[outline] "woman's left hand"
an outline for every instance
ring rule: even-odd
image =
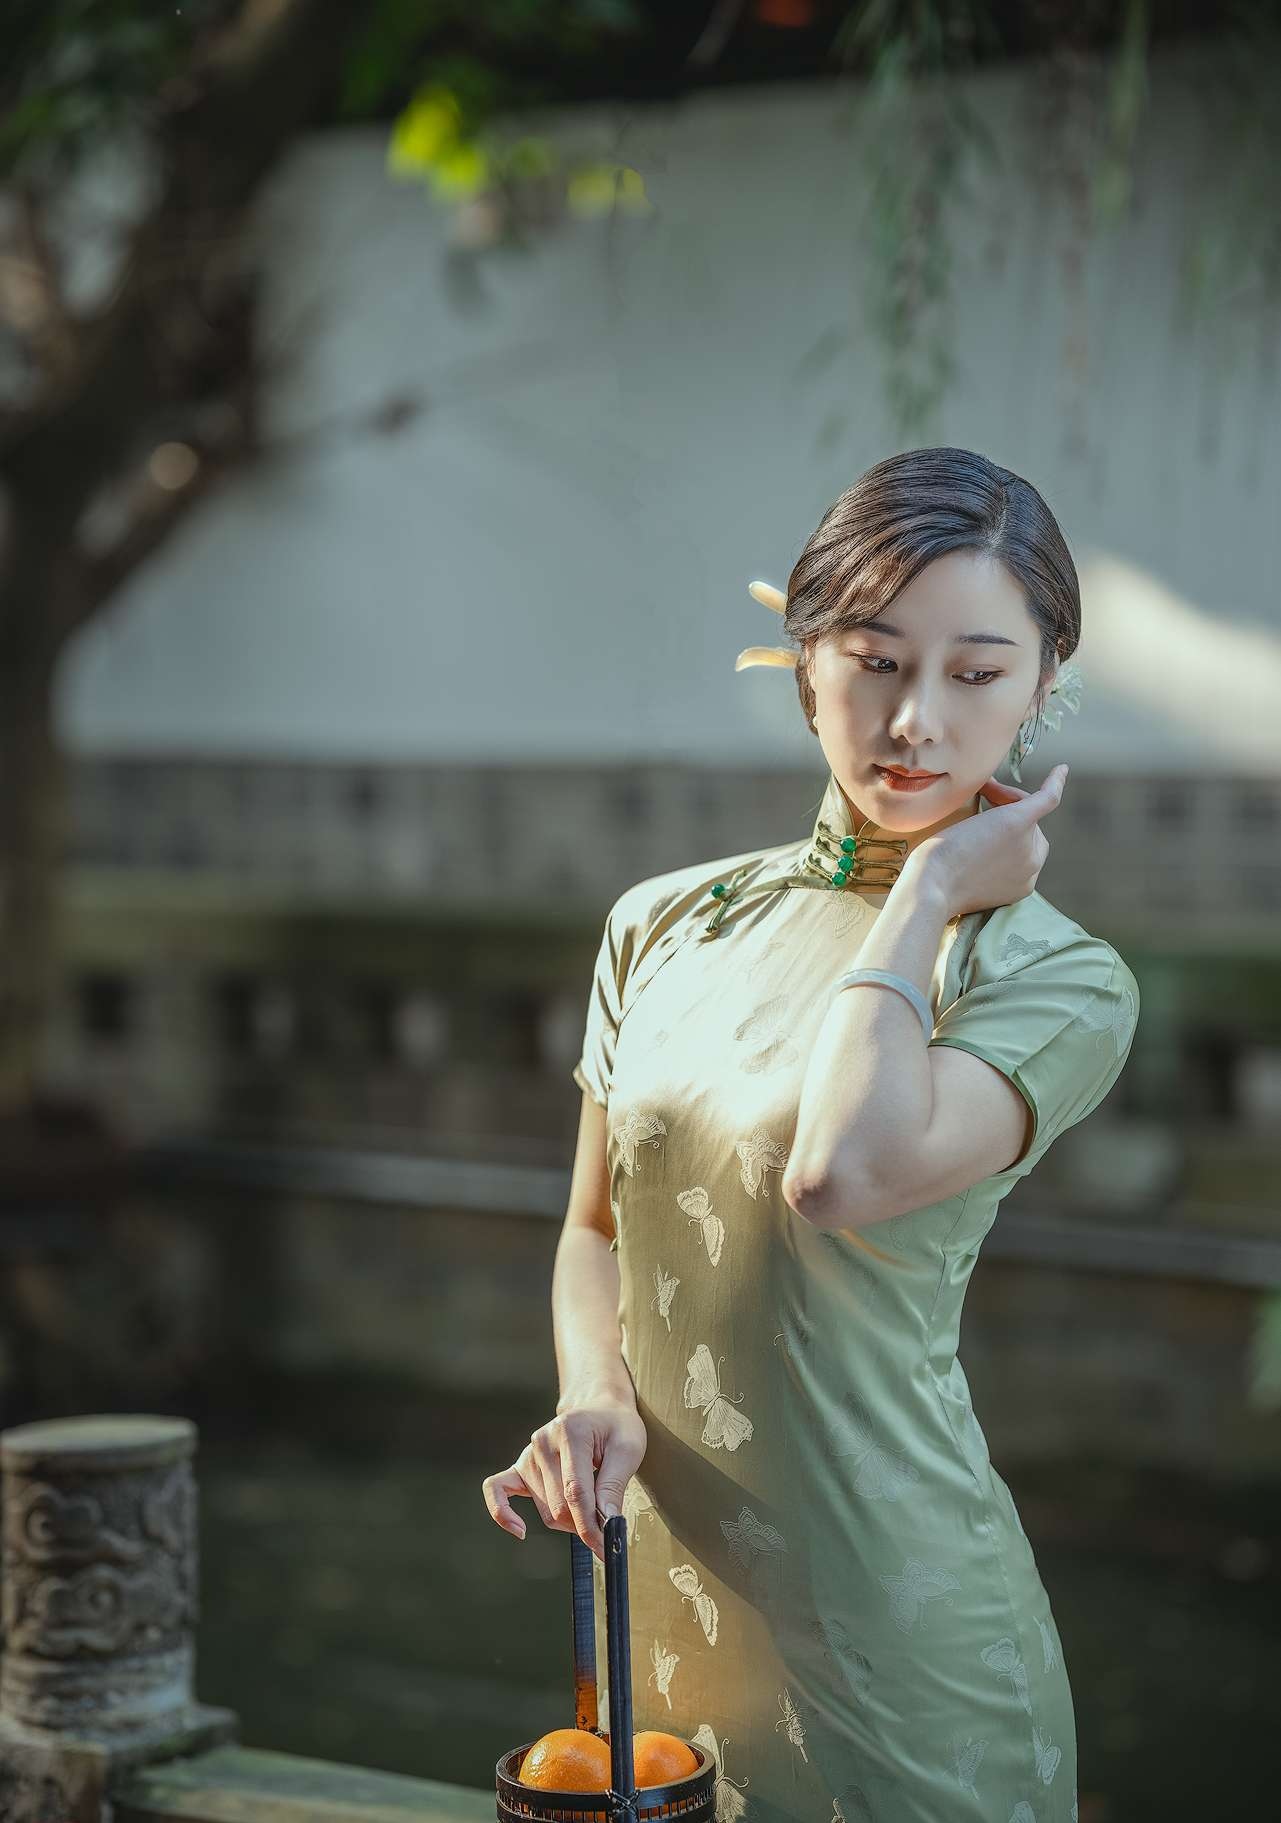
[[[909,856],[909,867],[921,869],[940,883],[950,917],[1010,904],[1032,893],[1049,852],[1049,843],[1040,827],[1040,819],[1060,803],[1068,769],[1066,762],[1053,767],[1040,788],[1030,792],[989,778],[979,791],[996,808],[964,818],[919,844]]]

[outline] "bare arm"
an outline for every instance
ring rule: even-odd
[[[880,984],[860,984],[834,994],[815,1041],[802,1087],[796,1134],[781,1190],[792,1210],[821,1228],[860,1227],[942,1200],[1009,1166],[1026,1145],[1029,1112],[1015,1085],[985,1061],[962,1052],[926,1048],[918,1015],[900,993]],[[936,959],[950,911],[949,898],[930,868],[908,863],[858,955],[859,964],[905,975],[928,998]]]
[[[552,1312],[560,1391],[557,1414],[572,1404],[615,1400],[635,1405],[635,1389],[622,1355],[618,1315],[620,1277],[616,1257],[609,1247],[615,1233],[610,1201],[603,1107],[584,1091],[568,1208],[556,1254],[552,1291]]]
[[[481,1482],[486,1503],[495,1522],[519,1538],[525,1535],[525,1523],[511,1505],[513,1497],[531,1497],[544,1524],[553,1530],[575,1531],[603,1562],[603,1519],[621,1511],[625,1488],[646,1454],[647,1434],[637,1407],[635,1389],[622,1355],[618,1313],[620,1274],[610,1243],[613,1237],[603,1108],[584,1092],[570,1197],[553,1274],[553,1320],[561,1393],[553,1418],[536,1429],[514,1464]]]

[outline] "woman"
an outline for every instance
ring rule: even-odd
[[[575,1077],[584,1093],[573,1186],[552,1289],[561,1400],[511,1468],[483,1482],[493,1519],[523,1537],[511,1498],[526,1495],[552,1530],[576,1530],[597,1556],[598,1622],[603,1614],[600,1518],[627,1513],[636,1720],[700,1742],[717,1758],[720,1822],[1076,1823],[1075,1717],[1059,1634],[1010,1492],[992,1465],[956,1349],[966,1282],[1001,1199],[1065,1130],[1095,1109],[1119,1075],[1134,1036],[1139,989],[1124,959],[1034,890],[1049,847],[1040,823],[1062,800],[1065,765],[1028,793],[992,777],[1003,758],[1017,771],[1081,630],[1078,577],[1057,523],[1032,485],[970,451],[937,447],[879,462],[833,504],[801,554],[779,605],[799,652],[749,648],[741,662],[794,662],[802,708],[830,767],[814,826],[794,842],[675,869],[625,890],[608,914]]]

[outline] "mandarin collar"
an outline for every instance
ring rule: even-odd
[[[833,770],[829,768],[827,780],[810,835],[810,847],[818,846],[821,837],[838,848],[847,837],[857,837],[858,830],[851,816],[846,799]],[[891,833],[869,819],[866,824],[868,836],[897,840]],[[978,797],[977,815],[993,806],[980,793]],[[875,851],[884,859],[889,856],[890,850],[884,848]]]
[[[754,858],[740,865],[727,880],[717,881],[710,888],[714,908],[705,928],[707,935],[717,935],[731,903],[782,888],[803,888],[837,890],[889,891],[899,876],[908,851],[907,839],[893,835],[869,818],[857,830],[834,772],[831,767],[807,844],[798,846],[784,873],[748,880],[760,863]],[[980,795],[979,811],[988,806]]]
[[[897,878],[908,850],[908,842],[869,819],[856,825],[833,769],[829,768],[828,776],[802,864],[810,873],[826,874],[833,886],[857,885],[861,882],[868,889],[889,888]]]

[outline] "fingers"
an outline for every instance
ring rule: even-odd
[[[534,1455],[532,1441],[512,1467],[482,1480],[482,1490],[492,1518],[516,1537],[524,1538],[526,1530],[525,1521],[510,1505],[511,1498],[524,1495],[533,1500],[543,1524],[550,1529],[564,1529],[556,1525],[545,1491],[542,1472]]]
[[[603,1518],[607,1518],[621,1513],[624,1491],[639,1463],[634,1452],[624,1452],[608,1443],[596,1479],[598,1509]]]
[[[603,1455],[598,1470],[595,1458],[598,1434],[585,1419],[556,1419],[532,1433],[530,1442],[512,1467],[481,1482],[491,1517],[516,1537],[525,1537],[525,1523],[509,1504],[514,1496],[532,1498],[544,1525],[551,1530],[574,1532],[604,1562],[604,1520],[622,1513],[622,1493],[644,1454],[632,1438],[613,1438],[606,1426],[600,1440]]]
[[[1037,791],[1030,794],[1031,798],[1036,801],[1035,814],[1036,818],[1055,808],[1061,800],[1069,769],[1067,763],[1063,762],[1052,768]]]
[[[512,1496],[530,1492],[523,1478],[514,1468],[486,1477],[482,1482],[482,1489],[488,1509],[497,1523],[518,1538],[524,1538],[526,1530],[525,1522],[509,1503]]]
[[[1070,769],[1065,761],[1052,768],[1041,785],[1034,792],[1010,785],[991,777],[980,786],[980,794],[996,805],[1028,803],[1030,817],[1035,821],[1058,805]]]
[[[566,1528],[560,1517],[561,1499],[559,1488],[559,1475],[550,1466],[545,1455],[539,1448],[540,1432],[536,1432],[518,1462],[544,1526],[553,1530]]]
[[[1000,805],[1018,802],[1030,795],[1029,791],[1007,784],[992,776],[979,787],[980,794],[994,805]]]
[[[561,1426],[559,1466],[564,1500],[579,1536],[603,1563],[603,1535],[597,1522],[597,1508],[595,1474],[589,1438],[580,1427]]]

